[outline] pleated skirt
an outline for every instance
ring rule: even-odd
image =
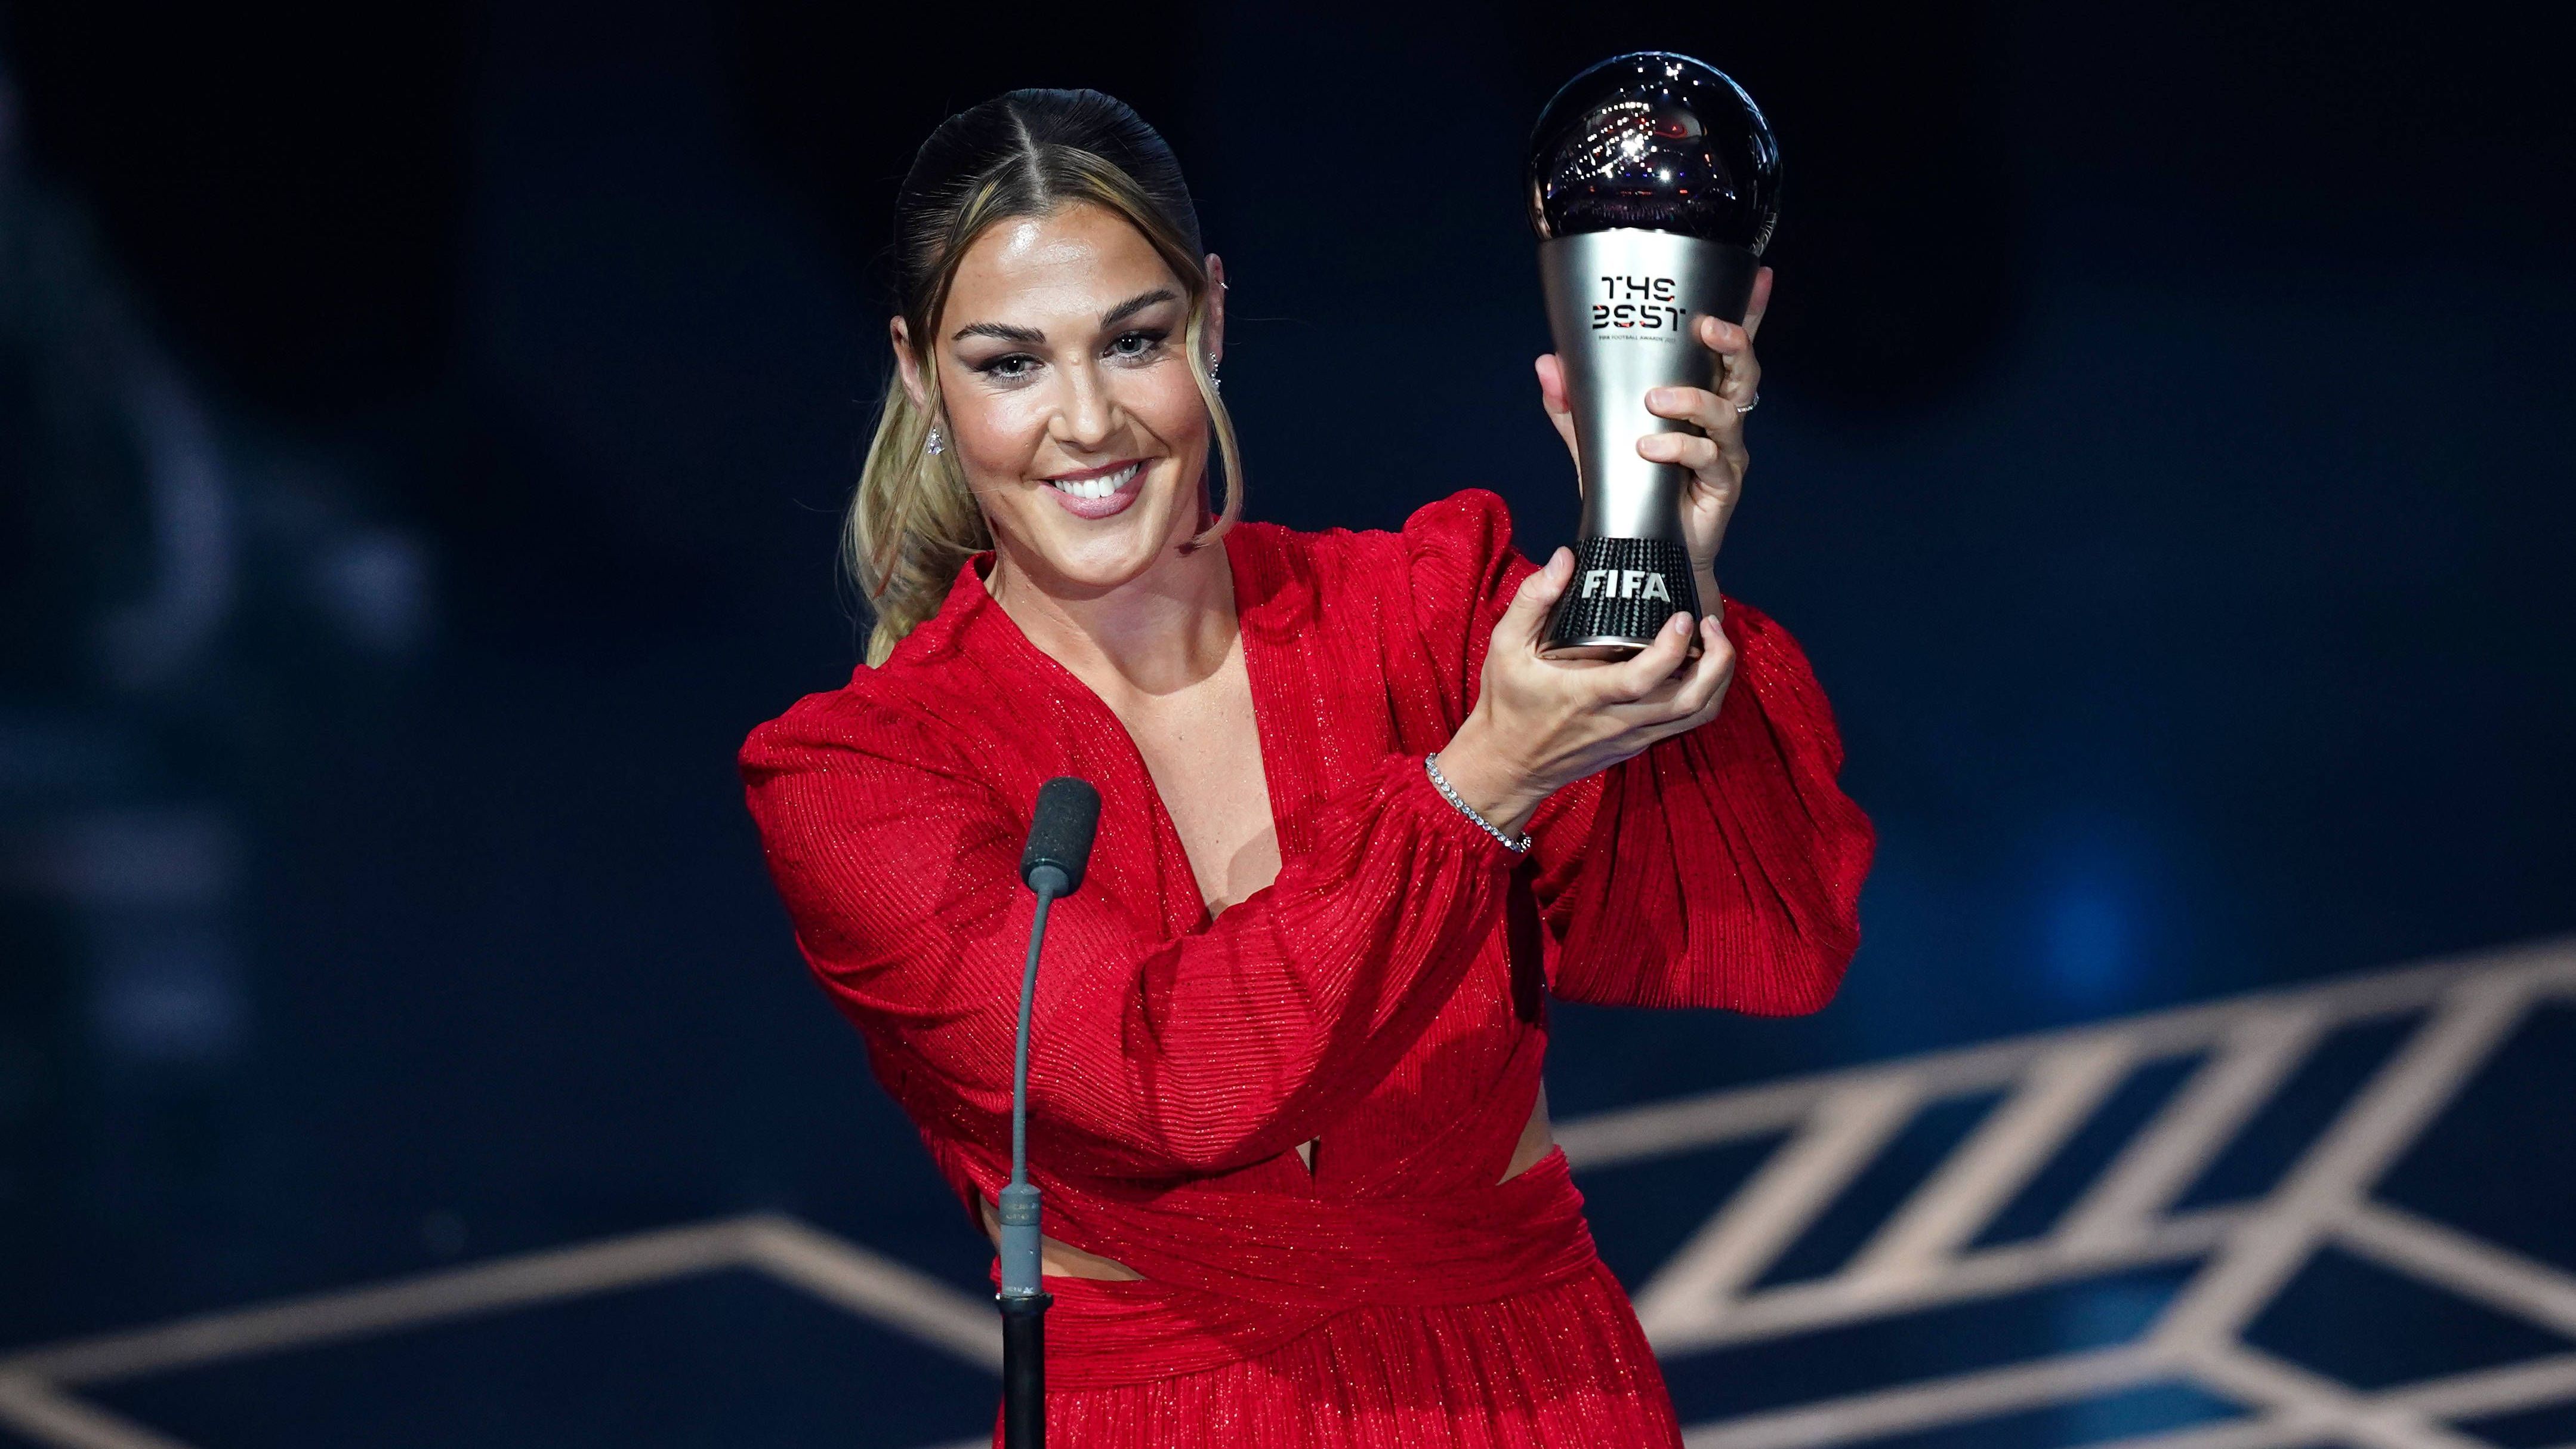
[[[1666,1387],[1625,1293],[1598,1260],[1587,1273],[1493,1301],[1427,1307],[1355,1306],[1260,1354],[1210,1368],[1129,1382],[1049,1387],[1049,1449],[1109,1449],[1209,1445],[1314,1449],[1678,1449],[1680,1438]],[[1078,1329],[1088,1307],[1131,1316],[1150,1285],[1049,1279],[1057,1303],[1049,1338]]]

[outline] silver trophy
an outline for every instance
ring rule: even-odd
[[[1687,470],[1639,457],[1635,443],[1645,434],[1688,429],[1645,410],[1645,394],[1658,386],[1712,387],[1719,360],[1693,336],[1702,313],[1741,323],[1776,217],[1781,165],[1773,133],[1750,97],[1732,79],[1701,61],[1666,52],[1638,52],[1604,61],[1574,78],[1549,102],[1533,132],[1529,162],[1530,214],[1536,230],[1545,301],[1574,419],[1582,507],[1574,577],[1552,616],[1542,653],[1559,658],[1622,658],[1648,645],[1674,612],[1702,613],[1679,517]]]

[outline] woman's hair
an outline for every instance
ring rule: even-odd
[[[1048,215],[1075,202],[1098,205],[1128,221],[1150,242],[1187,289],[1184,355],[1212,420],[1223,469],[1224,509],[1188,546],[1212,543],[1239,518],[1243,488],[1235,433],[1206,365],[1203,340],[1211,300],[1196,211],[1169,145],[1126,104],[1096,91],[1024,89],[1004,94],[950,117],[924,142],[898,194],[895,228],[895,304],[905,320],[924,395],[917,402],[890,369],[876,427],[844,528],[843,561],[874,614],[866,661],[879,665],[905,635],[937,612],[966,558],[993,546],[989,530],[952,450],[927,453],[925,436],[941,415],[935,332],[959,263],[985,228],[1005,219]]]

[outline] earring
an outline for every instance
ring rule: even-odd
[[[940,455],[943,451],[943,442],[939,428],[934,424],[927,432],[924,444],[924,452],[930,455]]]
[[[1211,390],[1220,391],[1222,386],[1220,373],[1221,363],[1217,361],[1210,361],[1207,367]]]

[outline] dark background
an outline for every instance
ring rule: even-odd
[[[855,663],[834,537],[886,359],[879,265],[894,180],[940,116],[1014,84],[1093,85],[1127,98],[1174,141],[1233,283],[1227,378],[1248,458],[1254,517],[1379,527],[1462,485],[1501,490],[1535,553],[1571,531],[1573,488],[1529,374],[1544,337],[1517,177],[1523,131],[1552,87],[1597,57],[1649,44],[1694,52],[1738,76],[1772,116],[1789,164],[1751,493],[1721,576],[1802,636],[1842,714],[1852,791],[1882,831],[1859,962],[1831,1010],[1795,1024],[1564,1008],[1549,1082],[1559,1115],[2559,932],[2576,925],[2576,609],[2568,605],[2576,133],[2552,46],[2499,12],[2392,4],[1028,8],[739,5],[142,6],[96,0],[0,10],[0,1346],[761,1206],[793,1212],[972,1288],[987,1261],[795,958],[731,775],[742,733]],[[732,1409],[628,1409],[628,1442],[743,1442],[872,1421],[827,1330],[711,1298],[672,1325],[749,1322],[790,1347],[724,1378]],[[492,1370],[348,1360],[356,1383]],[[900,1422],[881,1443],[974,1429],[973,1413]],[[561,1385],[500,1375],[502,1403],[540,1405]],[[568,1319],[547,1360],[598,1375]]]

